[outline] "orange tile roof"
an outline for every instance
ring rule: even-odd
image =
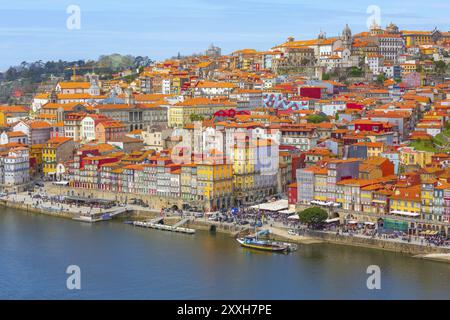
[[[6,105],[0,105],[0,112],[15,113],[28,113],[28,111],[29,111],[27,107],[18,105],[10,105],[12,106]]]
[[[62,89],[89,89],[91,85],[90,82],[59,82],[58,84],[61,88]]]
[[[30,123],[29,124],[32,129],[49,128],[52,126],[47,122],[43,121],[33,121]]]
[[[54,137],[56,138],[49,139],[47,142],[47,144],[54,146],[52,147],[58,146],[74,139],[66,137]]]
[[[22,137],[27,135],[21,131],[13,131],[11,132],[6,132],[7,136],[10,137]]]

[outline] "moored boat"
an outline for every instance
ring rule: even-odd
[[[243,247],[260,250],[276,252],[286,252],[290,249],[287,245],[280,243],[274,242],[267,240],[258,240],[252,237],[248,237],[244,238],[238,238],[236,239]]]

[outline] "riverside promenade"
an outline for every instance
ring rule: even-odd
[[[310,245],[321,243],[329,243],[362,247],[385,250],[404,253],[421,257],[432,254],[450,254],[450,248],[442,246],[439,247],[423,243],[419,238],[417,239],[412,238],[409,242],[398,238],[394,239],[373,237],[358,233],[350,234],[338,234],[334,231],[320,231],[304,230],[294,235],[291,227],[279,222],[272,221],[271,223],[257,230],[270,229],[272,238],[301,244]],[[9,207],[31,212],[72,219],[80,214],[91,214],[102,213],[102,209],[93,207],[69,205],[48,200],[34,199],[27,193],[20,193],[1,197],[0,198],[0,204]],[[205,216],[201,218],[192,218],[186,226],[194,229],[227,233],[234,237],[255,231],[253,227],[241,226],[234,223],[228,223],[213,221],[209,221]],[[160,215],[161,213],[154,210],[136,205],[129,205],[127,206],[131,211],[129,217],[137,221],[152,218]],[[163,215],[168,223],[172,224],[183,218],[183,216],[173,215]],[[435,260],[450,262],[445,256]],[[50,197],[55,195],[48,194]]]

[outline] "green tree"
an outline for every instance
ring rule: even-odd
[[[386,80],[386,77],[384,73],[379,74],[377,77],[377,81],[376,79],[377,84],[382,85],[383,85],[385,80]]]
[[[330,80],[330,74],[328,73],[324,73],[322,76],[322,80]]]
[[[328,216],[327,212],[325,210],[318,207],[311,207],[300,212],[299,215],[299,219],[301,223],[306,224],[309,226],[315,227],[319,226],[324,223]]]
[[[326,115],[322,114],[312,114],[314,115],[309,115],[307,118],[307,122],[310,123],[314,123],[316,124],[324,122],[328,122],[330,121],[328,117]]]
[[[356,67],[352,67],[348,72],[349,76],[354,77],[361,77],[363,76],[363,72],[361,68]]]
[[[446,72],[447,66],[445,62],[441,60],[434,62],[436,71],[439,74],[444,74]]]

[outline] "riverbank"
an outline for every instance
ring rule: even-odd
[[[54,210],[52,211],[47,209],[43,209],[23,202],[18,202],[1,199],[0,202],[0,206],[7,208],[15,209],[29,213],[37,214],[41,214],[60,218],[71,219],[75,216],[71,213],[58,210]]]
[[[339,235],[335,233],[315,231],[308,230],[306,234],[316,239],[319,239],[326,243],[345,245],[375,249],[376,249],[407,254],[415,257],[419,255],[436,254],[450,254],[450,248],[446,247],[440,247],[428,245],[420,245],[392,239],[383,239],[367,237],[343,235]]]
[[[402,253],[418,258],[447,262],[450,263],[450,248],[421,245],[387,239],[383,239],[343,235],[338,235],[334,233],[315,231],[307,231],[301,235],[295,235],[289,234],[287,228],[271,227],[264,227],[271,231],[271,238],[275,240],[295,243],[307,245],[326,243],[367,248]],[[247,234],[252,232],[248,227],[231,224],[209,221],[203,218],[192,218],[185,226],[196,230],[211,231],[227,234],[231,237],[235,237],[239,234]],[[67,212],[55,209],[53,210],[44,209],[22,202],[16,202],[3,199],[0,202],[0,206],[16,209],[29,213],[40,214],[61,218],[71,219],[77,214],[74,212]],[[134,208],[123,218],[134,220],[143,220],[158,217],[159,213],[154,211]],[[170,225],[174,224],[180,220],[180,216],[165,216],[165,223]]]

